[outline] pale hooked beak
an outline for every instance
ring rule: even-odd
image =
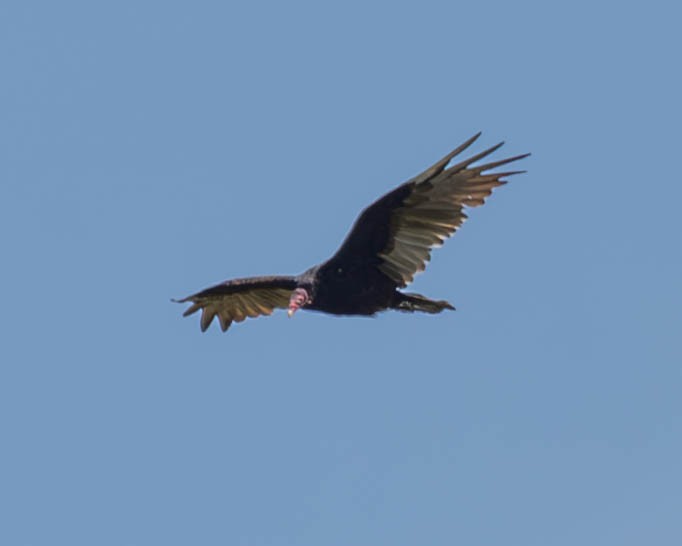
[[[309,302],[309,296],[306,290],[302,288],[298,288],[293,291],[291,296],[287,313],[288,317],[292,317],[297,310],[304,305]]]

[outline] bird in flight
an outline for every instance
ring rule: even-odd
[[[474,165],[501,147],[501,143],[448,167],[453,160],[479,138],[479,132],[422,173],[399,186],[377,200],[362,212],[337,252],[328,260],[296,276],[264,276],[229,280],[177,301],[181,303],[192,303],[182,316],[189,316],[201,310],[200,328],[205,332],[216,316],[223,332],[234,322],[241,322],[247,318],[271,314],[275,308],[287,309],[290,317],[299,309],[325,312],[336,315],[359,315],[370,316],[387,309],[435,314],[454,307],[447,301],[430,299],[422,295],[399,291],[413,281],[416,273],[424,270],[432,249],[440,245],[459,228],[467,217],[463,208],[481,206],[493,189],[506,183],[503,178],[526,171],[488,172],[493,169],[526,158],[529,153],[478,165]]]

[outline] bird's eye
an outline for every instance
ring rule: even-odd
[[[338,275],[343,275],[344,271],[343,268],[339,267],[336,271]]]

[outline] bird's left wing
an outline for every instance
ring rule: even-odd
[[[520,155],[476,166],[472,165],[497,150],[503,142],[447,168],[452,159],[465,150],[479,137],[480,132],[422,173],[380,198],[362,212],[342,245],[329,262],[335,263],[361,260],[376,267],[400,287],[404,287],[413,280],[415,273],[424,270],[432,248],[440,245],[455,232],[467,217],[463,208],[482,205],[495,187],[505,184],[503,177],[524,172],[516,171],[488,173],[491,169],[525,158],[530,154]]]
[[[292,291],[296,288],[297,282],[294,277],[284,276],[265,276],[230,280],[212,287],[180,300],[173,300],[181,303],[192,302],[191,306],[184,312],[183,316],[188,316],[202,309],[200,324],[202,332],[206,330],[217,315],[223,333],[227,330],[233,322],[240,322],[249,317],[255,317],[272,314],[274,308],[287,308]]]

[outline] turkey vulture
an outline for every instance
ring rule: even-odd
[[[418,294],[398,291],[413,281],[415,274],[424,270],[432,248],[440,245],[455,232],[466,218],[463,208],[482,205],[494,188],[506,183],[502,178],[526,171],[515,171],[488,173],[491,169],[525,158],[526,154],[474,166],[476,162],[496,151],[503,142],[447,168],[451,160],[466,149],[479,137],[478,133],[421,174],[399,186],[376,201],[362,212],[339,249],[330,259],[296,276],[265,276],[230,280],[177,301],[192,303],[182,316],[187,316],[201,310],[200,328],[205,331],[217,315],[222,330],[226,331],[233,322],[241,322],[247,318],[271,314],[275,308],[287,308],[290,317],[300,308],[340,315],[370,315],[388,309],[410,312],[419,311],[434,314],[454,307],[445,300],[432,300]]]

